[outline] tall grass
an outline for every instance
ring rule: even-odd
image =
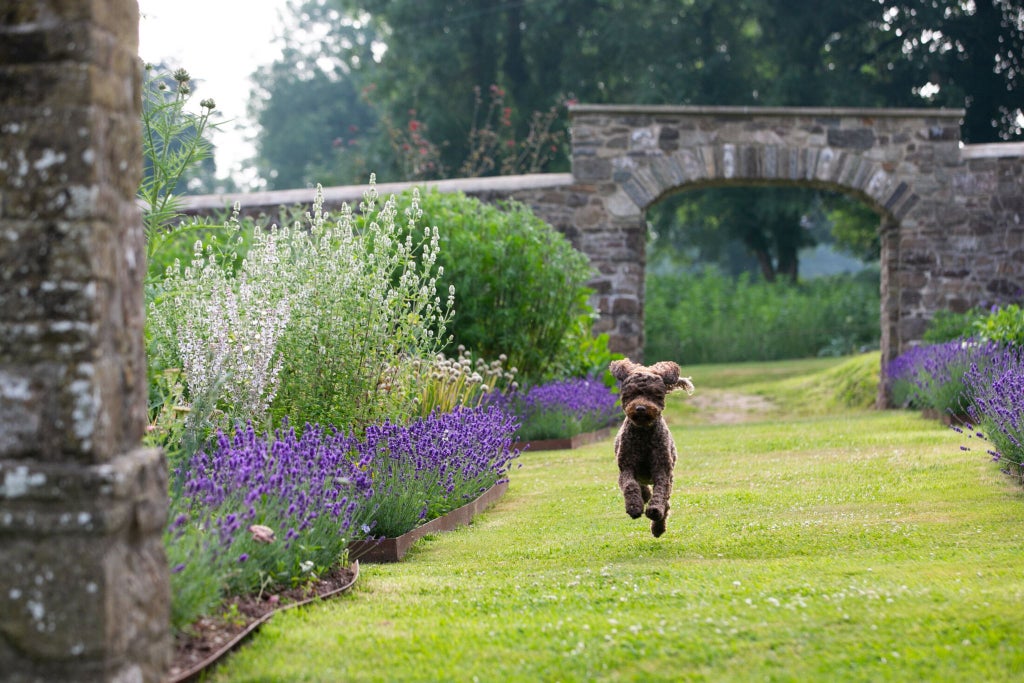
[[[880,301],[877,271],[815,279],[797,284],[759,282],[745,275],[735,279],[713,270],[694,273],[681,271],[648,275],[645,311],[646,344],[644,351],[646,359],[675,359],[689,364],[776,360],[829,355],[843,355],[878,343],[880,335],[879,317]]]

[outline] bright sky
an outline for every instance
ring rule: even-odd
[[[234,175],[243,183],[249,178],[240,165],[255,153],[251,141],[252,125],[245,114],[250,90],[250,75],[261,65],[272,62],[280,51],[274,40],[281,32],[282,14],[286,16],[287,0],[140,0],[140,56],[147,63],[164,62],[175,68],[185,68],[197,82],[196,112],[199,99],[213,98],[226,123],[214,137],[218,176]]]

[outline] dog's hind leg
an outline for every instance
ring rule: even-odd
[[[634,520],[643,514],[645,501],[643,497],[643,489],[636,479],[632,472],[626,470],[620,471],[619,481],[619,485],[624,497],[626,513]]]
[[[640,487],[642,499],[645,505],[650,501],[652,494],[650,486],[642,483]]]

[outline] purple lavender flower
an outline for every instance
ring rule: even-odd
[[[891,382],[892,399],[894,403],[905,407],[930,408],[944,414],[963,415],[971,404],[971,390],[965,383],[965,374],[974,362],[983,366],[1003,348],[995,342],[980,342],[969,340],[956,340],[941,344],[913,347],[889,363],[886,374]]]
[[[518,451],[512,449],[512,440],[519,423],[495,406],[481,406],[476,408],[460,407],[449,413],[436,413],[403,426],[389,422],[367,428],[364,440],[357,447],[357,453],[374,480],[374,496],[370,506],[376,508],[374,534],[380,536],[396,536],[464,504],[478,495],[479,491],[504,480]]]
[[[331,566],[341,557],[351,539],[368,534],[397,535],[465,503],[496,482],[504,480],[517,452],[511,446],[518,422],[492,405],[473,409],[462,408],[402,425],[389,422],[368,426],[362,438],[307,424],[300,436],[286,425],[271,435],[258,435],[252,425],[237,428],[231,436],[220,432],[209,448],[196,454],[176,483],[175,511],[181,519],[187,512],[196,533],[207,535],[202,555],[211,563],[210,571],[230,578],[229,589],[239,592],[258,588],[264,575],[283,581],[291,577],[289,571],[311,560],[318,566]],[[282,540],[259,544],[245,531],[253,524],[286,531]],[[229,571],[226,558],[238,558]]]
[[[282,546],[296,554],[302,546],[309,554],[294,561],[310,560],[327,567],[336,562],[364,522],[359,513],[373,494],[371,477],[351,456],[358,442],[352,436],[307,425],[301,437],[285,425],[272,436],[258,435],[252,425],[237,428],[231,436],[220,432],[209,448],[194,455],[176,484],[175,511],[189,516],[199,534],[210,534],[201,553],[216,574],[223,557],[245,557],[245,568],[231,573],[231,590],[244,591],[259,585],[259,571],[283,580],[288,578],[287,564],[281,577],[279,543],[257,544],[245,530],[253,523],[288,531]]]
[[[522,440],[550,438],[567,438],[583,432],[591,431],[617,423],[621,418],[617,395],[600,381],[592,378],[572,378],[535,386],[524,392],[492,395],[489,399],[491,404],[517,416],[522,424],[518,437]]]
[[[1019,477],[1024,476],[1024,385],[1024,349],[1010,345],[999,346],[989,354],[971,364],[965,375],[964,380],[971,396],[971,404],[968,410],[972,422],[982,428],[974,435],[990,440],[995,448],[988,451],[994,460],[1006,464],[1005,471]]]

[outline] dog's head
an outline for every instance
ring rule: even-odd
[[[690,378],[680,376],[680,368],[675,362],[662,361],[648,367],[635,363],[628,359],[613,361],[610,365],[611,374],[620,382],[622,407],[630,422],[642,427],[649,427],[659,420],[664,409],[666,395],[670,392],[681,389],[691,395],[695,389]]]

